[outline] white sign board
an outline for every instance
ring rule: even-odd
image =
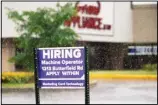
[[[77,3],[76,8],[78,8],[78,17],[70,19],[73,20],[73,21],[67,20],[66,25],[72,28],[79,35],[79,39],[76,40],[82,41],[101,42],[131,42],[133,41],[132,30],[132,12],[130,2],[79,2],[73,2],[74,6]],[[8,19],[5,8],[6,7],[16,10],[20,12],[24,11],[34,11],[38,8],[45,8],[43,7],[57,9],[56,6],[56,2],[3,2],[2,9],[2,38],[12,38],[19,37],[19,34],[16,32],[15,25],[12,20]],[[68,2],[60,2],[61,6]],[[71,23],[70,25],[68,21],[72,22]]]

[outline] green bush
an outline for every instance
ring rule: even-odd
[[[33,72],[3,72],[2,75],[2,83],[29,83],[34,77],[34,76]]]
[[[143,66],[143,70],[150,71],[158,70],[157,69],[157,64],[146,64]]]

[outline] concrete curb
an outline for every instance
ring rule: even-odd
[[[127,74],[112,74],[98,73],[90,73],[90,79],[93,80],[93,79],[97,80],[95,79],[99,80],[114,79],[121,80],[119,79],[126,80],[157,80],[157,75],[142,75],[144,74],[140,75],[134,74],[135,75]]]

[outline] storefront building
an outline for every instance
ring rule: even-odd
[[[157,4],[150,4],[146,5],[134,5],[132,6],[133,22],[133,43],[128,46],[130,47],[134,46],[136,50],[137,48],[137,53],[136,53],[133,55],[128,55],[127,59],[125,61],[126,63],[128,59],[128,64],[124,67],[127,68],[137,68],[135,69],[143,68],[141,67],[145,64],[157,64]]]
[[[76,33],[80,36],[77,42],[76,46],[85,45],[89,47],[89,65],[90,69],[118,69],[131,68],[125,65],[130,65],[130,62],[125,60],[129,57],[128,52],[128,47],[134,44],[153,44],[151,45],[157,44],[157,5],[139,6],[132,6],[130,2],[78,2],[74,4],[78,10],[78,16],[74,17],[70,20],[65,21],[65,26],[68,26],[75,30]],[[2,7],[2,71],[14,71],[17,69],[14,63],[8,63],[8,59],[16,54],[16,49],[15,44],[13,40],[14,38],[19,37],[15,30],[15,26],[13,22],[8,19],[4,8],[6,7],[13,8],[18,11],[27,10],[34,10],[38,7],[49,7],[54,8],[56,3],[54,2],[30,2],[32,3],[26,2],[27,3],[21,2],[17,3],[9,2],[3,2]],[[64,5],[64,2],[60,3]],[[153,61],[156,62],[158,61]]]

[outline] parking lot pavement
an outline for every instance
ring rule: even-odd
[[[135,104],[156,104],[157,102],[157,82],[155,81],[97,81],[99,82],[95,86],[90,89],[90,103],[93,104],[124,104],[128,103]],[[43,104],[84,104],[85,97],[84,96],[84,90],[40,90],[40,103]],[[18,104],[22,103],[29,104],[35,104],[35,95],[34,91],[25,91],[21,92],[20,90],[18,91],[6,92],[6,91],[2,93],[2,103],[5,104]]]

